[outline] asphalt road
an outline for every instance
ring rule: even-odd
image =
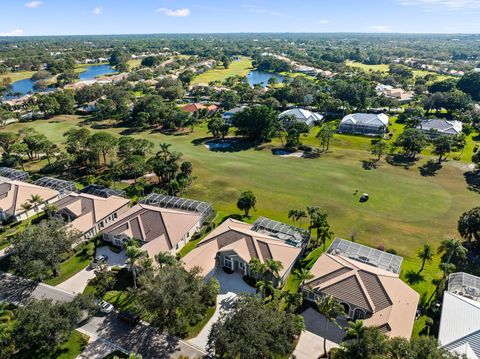
[[[98,338],[115,349],[142,354],[144,359],[155,358],[175,358],[181,355],[191,358],[202,358],[205,354],[199,349],[179,339],[162,333],[145,323],[141,323],[134,327],[118,319],[115,313],[105,315],[97,315],[81,325],[78,330],[94,338]],[[0,300],[19,304],[30,298],[41,299],[51,299],[56,301],[67,302],[74,298],[74,294],[65,290],[12,275],[0,271]]]
[[[18,304],[30,298],[41,299],[51,299],[57,301],[66,302],[71,301],[74,297],[73,293],[48,285],[19,277],[6,273],[0,271],[0,300]]]
[[[144,323],[140,323],[133,327],[117,318],[117,314],[113,312],[106,315],[101,315],[95,316],[86,323],[79,327],[78,330],[95,338],[101,338],[109,343],[114,347],[123,349],[130,352],[141,354],[144,359],[153,358],[175,358],[182,355],[192,359],[205,357],[205,353],[193,346],[177,338],[169,336],[160,332],[155,328]]]

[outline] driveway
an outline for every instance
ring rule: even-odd
[[[307,331],[303,331],[300,336],[299,340],[293,354],[296,359],[312,359],[317,358],[324,353],[323,338],[311,332]],[[327,340],[327,352],[331,349],[340,346],[333,342]]]
[[[197,337],[188,340],[189,343],[205,351],[207,346],[208,338],[211,329],[214,323],[218,321],[222,313],[228,313],[234,304],[239,293],[250,293],[254,294],[256,290],[245,283],[241,275],[237,273],[227,274],[221,268],[217,268],[215,272],[214,277],[220,282],[220,293],[217,297],[216,310],[214,314],[200,332]]]
[[[83,269],[68,279],[61,283],[56,286],[59,288],[77,294],[83,293],[83,292],[89,281],[95,277],[94,269],[92,269],[88,266]],[[126,257],[124,251],[118,253],[112,252],[108,246],[97,247],[96,256],[102,255],[106,255],[108,258],[107,262],[109,267],[116,266],[125,266]]]
[[[301,314],[304,318],[306,330],[323,338],[325,325],[326,318],[321,314],[312,308],[308,308]],[[334,324],[330,322],[328,325],[327,340],[328,340],[334,343],[341,343],[345,335],[345,331],[341,328],[347,326],[347,322],[345,318],[338,318],[337,322],[342,327],[340,328]]]

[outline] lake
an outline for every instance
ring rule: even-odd
[[[15,94],[15,96],[5,96],[8,98],[13,98],[25,95],[29,93],[49,91],[53,90],[52,88],[48,90],[43,89],[39,90],[34,88],[35,82],[30,79],[24,79],[12,83],[10,92]],[[86,70],[79,74],[80,80],[82,81],[95,79],[98,76],[114,73],[116,71],[108,65],[90,65],[83,68]]]
[[[266,87],[268,84],[268,80],[271,78],[276,78],[278,82],[283,82],[285,77],[274,73],[259,71],[254,70],[250,72],[247,76],[248,83],[253,87],[254,85],[258,84],[262,86],[262,87]]]

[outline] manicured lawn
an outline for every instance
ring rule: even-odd
[[[21,80],[31,78],[31,76],[36,72],[32,71],[19,71],[17,72],[10,72],[0,75],[0,83],[4,79],[9,77],[12,83]]]
[[[252,212],[251,222],[258,216],[265,216],[288,223],[287,213],[289,209],[315,205],[328,212],[330,225],[337,236],[345,238],[354,237],[357,242],[375,247],[383,245],[385,249],[395,249],[404,259],[402,278],[406,279],[409,271],[418,271],[421,262],[416,258],[417,249],[427,242],[437,248],[439,242],[456,232],[457,221],[461,213],[478,205],[479,195],[468,190],[464,178],[465,164],[454,161],[445,162],[442,169],[434,176],[426,177],[421,175],[418,167],[431,157],[423,155],[419,163],[407,169],[401,166],[392,166],[381,160],[377,169],[368,170],[362,169],[362,161],[372,157],[368,151],[372,139],[366,137],[337,135],[330,151],[317,159],[285,158],[275,156],[267,149],[257,151],[252,147],[237,151],[214,152],[207,149],[199,139],[210,138],[203,123],[192,133],[187,132],[179,136],[165,135],[155,131],[138,132],[133,136],[147,138],[157,145],[162,142],[172,143],[172,149],[183,153],[186,160],[192,161],[196,180],[185,196],[211,202],[217,211],[219,220],[228,214],[240,213],[235,205],[240,191],[251,190],[257,195],[257,210]],[[33,127],[58,143],[63,142],[63,132],[81,122],[81,118],[74,116],[62,116],[51,120],[9,125],[7,130],[16,130],[25,127]],[[431,294],[433,287],[430,280],[439,276],[438,260],[426,268],[422,274],[423,280],[411,286],[421,293]],[[106,298],[121,306],[128,305],[125,292],[119,291]],[[304,142],[318,147],[315,137],[317,129],[313,129]],[[355,191],[370,193],[370,201],[361,204]],[[122,127],[107,130],[115,134],[122,133]],[[401,131],[401,125],[394,124],[395,136]],[[182,249],[182,255],[193,247],[193,243]],[[296,284],[290,284],[289,279],[286,286],[294,288]]]
[[[82,353],[88,343],[89,337],[77,331],[73,331],[69,338],[67,342],[61,345],[54,353],[51,358],[62,359],[75,359],[78,355]]]
[[[140,66],[142,60],[140,59],[130,59],[132,60],[128,60],[127,63],[130,67],[130,69],[132,69]]]
[[[213,81],[223,81],[227,78],[233,76],[246,76],[252,68],[252,60],[247,57],[241,57],[239,61],[232,61],[228,69],[224,69],[224,68],[218,65],[216,69],[209,70],[195,77],[191,84],[203,83],[207,84]]]
[[[89,242],[85,244],[85,246],[81,243],[82,248],[86,248],[84,250],[80,249],[76,249],[77,253],[74,256],[60,264],[59,271],[60,273],[57,277],[46,280],[45,283],[52,285],[57,285],[63,282],[71,277],[89,265],[93,258],[94,257],[88,254],[94,253],[95,246],[95,242]]]
[[[373,71],[388,72],[389,70],[389,65],[387,64],[370,65],[351,61],[347,61],[345,65],[352,67],[359,68],[365,71]]]
[[[197,336],[210,319],[214,314],[217,306],[213,306],[208,308],[206,313],[203,319],[193,326],[189,326],[187,330],[188,330],[187,340],[188,339],[193,338]]]

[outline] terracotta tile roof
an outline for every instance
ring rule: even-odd
[[[196,112],[202,109],[206,109],[211,112],[217,111],[219,107],[213,104],[208,106],[206,106],[201,103],[191,103],[186,105],[185,105],[182,107],[181,108],[182,111],[191,113]]]
[[[397,274],[339,255],[324,253],[317,261],[310,272],[316,277],[305,284],[305,287],[316,292],[331,295],[341,301],[363,309],[367,312],[367,317],[364,322],[368,325],[379,327],[385,330],[389,328],[388,333],[391,337],[398,336],[410,338],[417,306],[420,295],[399,279]]]
[[[201,214],[196,212],[192,212],[174,209],[169,209],[143,204],[137,204],[124,213],[111,225],[103,230],[104,233],[115,234],[124,234],[131,238],[137,238],[144,242],[142,249],[147,251],[151,257],[157,254],[161,251],[171,251],[183,238],[201,219]]]
[[[274,259],[279,261],[283,264],[283,268],[279,275],[283,276],[286,273],[301,252],[301,248],[284,243],[283,241],[252,230],[253,225],[232,219],[228,219],[214,230],[197,245],[198,246],[183,258],[185,265],[188,269],[198,266],[202,269],[204,275],[208,274],[215,266],[215,258],[218,252],[233,251],[247,263],[253,258],[258,258],[262,263],[269,259]]]
[[[48,188],[20,181],[13,180],[13,181],[0,182],[0,208],[6,213],[10,215],[17,215],[25,211],[20,206],[30,200],[32,195],[38,195],[45,201],[53,199],[59,195],[58,191]]]

